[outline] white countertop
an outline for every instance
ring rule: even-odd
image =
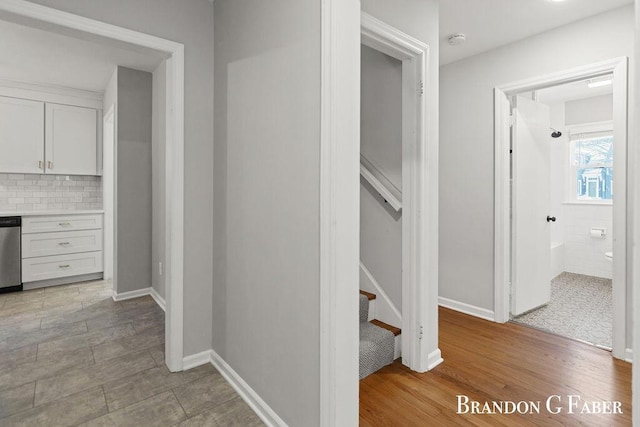
[[[103,214],[105,210],[46,210],[44,211],[0,211],[0,217],[15,216],[19,216],[23,217],[30,216],[40,216],[63,215],[76,215],[99,214]]]

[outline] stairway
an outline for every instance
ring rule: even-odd
[[[360,333],[359,356],[359,378],[362,379],[385,366],[393,362],[394,358],[399,352],[399,341],[400,329],[374,319],[369,322],[369,316],[370,302],[376,299],[375,295],[361,291],[360,294]]]

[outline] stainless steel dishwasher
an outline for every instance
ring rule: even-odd
[[[21,217],[0,217],[0,292],[5,292],[22,290],[21,271]]]

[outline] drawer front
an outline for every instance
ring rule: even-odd
[[[83,230],[81,231],[74,231],[50,233],[44,233],[22,234],[22,257],[27,258],[68,254],[84,252],[102,251],[102,230]]]
[[[23,259],[22,264],[22,279],[23,283],[80,275],[103,272],[103,253],[101,252],[93,252],[45,257]]]
[[[23,217],[22,222],[22,232],[23,234],[81,230],[102,229],[102,215],[97,214],[95,215],[78,215],[44,216]]]

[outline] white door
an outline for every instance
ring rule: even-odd
[[[97,141],[97,113],[95,109],[65,105],[46,103],[46,135],[45,139],[46,169],[47,173],[67,175],[97,175],[98,146]]]
[[[513,251],[512,266],[512,315],[518,315],[550,302],[550,225],[546,216],[554,216],[550,210],[550,146],[551,136],[549,110],[547,106],[522,97],[517,97],[514,111],[515,121],[513,130],[512,165],[513,169],[512,220]]]
[[[30,173],[34,174],[43,173],[44,157],[44,102],[5,97],[0,97],[0,173]]]

